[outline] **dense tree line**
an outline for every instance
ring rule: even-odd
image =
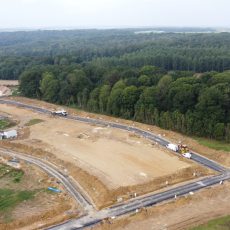
[[[139,68],[145,65],[153,65],[166,70],[178,70],[199,72],[216,71],[221,72],[230,68],[230,33],[172,33],[175,29],[164,28],[159,28],[159,30],[163,29],[166,33],[138,33],[141,29],[107,30],[83,30],[61,31],[41,31],[0,33],[0,79],[17,79],[20,74],[26,69],[36,65],[66,65],[79,64],[83,66],[90,65],[108,68],[115,67],[113,68],[126,67]],[[190,29],[190,31],[198,32],[202,32],[201,29]],[[180,32],[185,32],[188,30],[176,28]],[[202,30],[209,31],[212,29]]]
[[[171,71],[167,72],[155,66],[143,66],[142,68],[130,69],[125,68],[119,70],[98,70],[99,77],[92,75],[92,69],[72,66],[67,67],[53,68],[33,68],[24,72],[20,78],[21,86],[20,84],[21,91],[25,96],[43,99],[50,102],[68,105],[73,105],[92,112],[101,113],[138,121],[159,126],[165,129],[175,130],[190,135],[202,136],[230,142],[230,71],[226,71],[222,73],[214,72],[209,72],[201,74],[194,74],[193,72],[177,71]]]
[[[166,129],[175,130],[190,135],[202,136],[230,142],[230,71],[230,33],[175,33],[168,28],[164,28],[165,33],[141,33],[140,29],[112,30],[84,30],[62,31],[48,31],[0,33],[0,79],[20,79],[20,90],[23,95],[65,105],[72,105],[89,111],[121,117],[156,125]],[[178,32],[186,32],[184,28]],[[202,32],[201,28],[198,32]]]

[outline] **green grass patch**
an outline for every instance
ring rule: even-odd
[[[216,150],[222,150],[228,152],[230,152],[230,144],[223,141],[212,140],[204,138],[195,138],[200,144]]]
[[[10,173],[12,173],[10,172],[14,169],[11,167],[6,165],[0,164],[0,178],[1,178]]]
[[[193,230],[230,230],[230,216],[225,216],[227,217],[224,217],[216,219],[210,221],[206,224],[190,229]]]
[[[1,120],[0,121],[0,129],[4,129],[10,126],[11,122],[9,120],[5,119]]]
[[[0,178],[3,178],[5,176],[10,176],[8,177],[12,178],[13,182],[18,183],[19,183],[24,175],[24,172],[22,170],[16,169],[13,168],[7,165],[0,164]]]
[[[9,189],[0,189],[0,212],[4,212],[9,210],[12,208],[13,208],[20,203],[24,201],[29,200],[33,198],[36,192],[37,191],[16,191]]]
[[[14,178],[13,179],[13,182],[18,183],[20,182],[24,174],[25,173],[21,170],[12,170],[10,174],[9,173],[10,177]]]
[[[42,122],[45,120],[39,119],[32,119],[24,125],[29,126],[31,126]]]

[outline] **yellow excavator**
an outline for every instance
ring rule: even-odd
[[[188,153],[189,151],[189,147],[188,149],[187,145],[185,145],[179,144],[178,147],[178,152],[182,154]]]

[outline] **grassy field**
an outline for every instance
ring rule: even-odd
[[[0,122],[0,130],[1,130],[15,126],[17,124],[13,121],[8,119],[1,119]]]
[[[31,126],[42,122],[45,120],[39,119],[32,119],[24,125],[29,126]]]
[[[225,142],[213,140],[208,139],[204,138],[195,138],[199,143],[210,148],[217,150],[222,150],[228,152],[230,152],[230,144]]]
[[[209,221],[207,224],[196,227],[191,229],[192,230],[230,230],[230,216],[226,216],[226,217],[219,218],[214,220]]]
[[[7,120],[3,119],[5,120],[0,120],[0,129],[4,129],[10,126],[10,122],[11,121]]]
[[[37,193],[37,189],[36,191],[22,190],[18,190],[0,187],[0,220],[2,219],[4,223],[12,221],[11,213],[11,209],[12,210],[19,204],[27,200],[33,199],[34,195]],[[9,185],[13,183],[18,183],[18,188],[20,185],[20,183],[25,173],[21,170],[15,169],[7,165],[1,164],[0,165],[0,185],[2,180],[7,180],[8,184]]]
[[[20,182],[24,174],[25,173],[21,170],[15,169],[11,167],[6,165],[0,164],[0,179],[4,177],[5,176],[9,176],[9,178],[11,178],[13,182],[18,183]]]
[[[37,191],[17,191],[9,189],[0,189],[0,212],[5,212],[13,208],[18,204],[26,200],[32,199],[34,196],[36,192]]]

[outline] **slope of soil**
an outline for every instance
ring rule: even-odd
[[[115,220],[111,220],[110,223],[106,222],[104,224],[97,226],[92,229],[98,230],[96,229],[111,230],[115,229],[118,230],[147,230],[151,229],[158,230],[164,229],[171,230],[186,230],[199,225],[205,223],[211,219],[216,218],[222,216],[229,215],[230,211],[230,183],[228,181],[223,185],[219,185],[210,189],[206,189],[202,191],[196,193],[192,196],[183,197],[169,203],[156,206],[141,210],[140,213],[132,215],[131,217],[124,217],[120,219]]]
[[[71,199],[62,188],[63,193],[57,194],[51,193],[47,191],[47,186],[59,186],[56,182],[41,170],[29,164],[22,162],[20,162],[21,169],[15,169],[9,166],[5,165],[8,159],[1,157],[0,161],[4,163],[0,164],[0,228],[2,230],[23,228],[30,229],[38,229],[31,226],[31,224],[35,225],[39,221],[39,225],[46,225],[48,222],[52,224],[69,218],[71,216],[66,215],[65,211],[76,209],[77,207],[73,205]]]

